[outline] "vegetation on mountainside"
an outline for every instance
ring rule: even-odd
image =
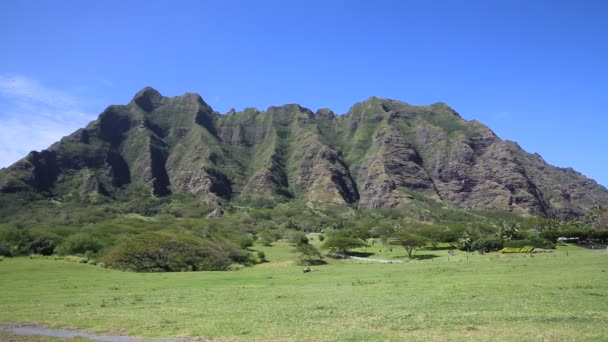
[[[388,249],[403,247],[411,259],[417,250],[445,245],[469,251],[495,251],[505,247],[519,248],[528,246],[549,249],[554,248],[559,237],[573,238],[582,243],[608,243],[608,230],[603,221],[605,209],[596,207],[590,214],[576,221],[560,221],[551,219],[518,217],[507,214],[500,217],[495,213],[487,216],[451,209],[428,211],[424,209],[397,209],[357,210],[349,217],[330,216],[310,208],[303,202],[271,203],[258,207],[225,206],[223,216],[213,217],[213,207],[205,205],[190,194],[174,192],[169,196],[156,197],[145,188],[133,184],[116,193],[119,202],[99,202],[94,205],[77,199],[60,201],[41,198],[33,200],[23,194],[11,194],[15,203],[24,204],[21,208],[10,206],[11,212],[4,207],[0,223],[0,256],[34,255],[75,255],[116,268],[139,271],[181,271],[226,269],[233,263],[248,265],[263,260],[249,249],[255,241],[264,246],[270,246],[283,239],[291,240],[302,264],[318,264],[324,253],[346,254],[373,239]],[[311,246],[303,233],[323,233],[323,245]],[[159,259],[166,252],[172,255],[170,259]],[[179,250],[188,251],[188,256],[180,254]]]
[[[150,88],[144,88],[125,106],[110,106],[94,121],[41,152],[31,152],[27,157],[0,172],[0,256],[45,255],[76,256],[117,268],[142,271],[177,271],[230,268],[231,263],[249,265],[262,259],[250,250],[255,241],[267,247],[311,232],[324,233],[323,253],[346,254],[376,238],[387,249],[401,245],[412,259],[418,249],[446,244],[460,249],[487,252],[510,246],[552,248],[559,237],[576,238],[582,242],[606,242],[608,227],[608,210],[600,204],[608,201],[608,190],[571,170],[554,168],[537,155],[526,154],[516,143],[503,141],[481,123],[463,120],[454,110],[442,103],[420,107],[374,97],[354,105],[348,113],[340,117],[325,109],[314,112],[295,104],[261,110],[251,109],[219,115],[195,93],[169,98]],[[302,263],[312,264],[321,261],[320,251],[303,240],[293,242]]]
[[[16,197],[45,198],[63,203],[74,201],[96,205],[122,201],[126,188],[140,192],[142,201],[155,201],[150,195],[167,199],[174,195],[188,194],[208,206],[273,207],[288,202],[328,216],[349,217],[358,209],[395,209],[419,221],[456,220],[451,215],[475,216],[475,212],[511,212],[515,215],[530,215],[564,219],[579,218],[593,207],[608,202],[608,190],[572,170],[553,167],[536,155],[529,154],[515,143],[502,140],[480,122],[465,120],[446,104],[438,103],[428,106],[413,106],[402,102],[374,97],[356,104],[344,115],[336,115],[326,108],[313,112],[296,104],[268,108],[264,111],[251,108],[219,115],[196,94],[166,97],[146,86],[126,105],[110,106],[94,121],[41,152],[33,152],[17,163],[0,171],[0,203],[10,203]],[[135,202],[130,204],[150,209],[150,203]],[[21,201],[25,206],[33,200]]]

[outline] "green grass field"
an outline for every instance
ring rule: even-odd
[[[9,258],[0,261],[0,323],[24,322],[38,324],[46,327],[84,329],[90,332],[156,337],[200,336],[222,340],[255,341],[417,341],[439,340],[444,341],[478,340],[485,341],[607,341],[608,331],[608,252],[587,250],[572,246],[560,246],[555,252],[531,255],[471,254],[460,252],[449,258],[446,250],[418,252],[431,256],[427,259],[408,261],[402,248],[379,253],[380,245],[373,245],[365,251],[375,258],[393,258],[407,261],[399,264],[380,264],[348,260],[329,260],[327,265],[315,266],[312,273],[303,273],[289,245],[279,242],[270,247],[255,246],[256,250],[263,250],[270,262],[241,270],[226,272],[166,273],[142,274],[114,271],[93,266],[49,259]]]

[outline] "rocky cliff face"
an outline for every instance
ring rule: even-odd
[[[264,111],[252,109],[220,115],[212,110],[199,95],[191,94],[170,98],[164,97],[152,88],[144,88],[126,105],[109,107],[93,122],[41,152],[33,152],[17,163],[0,171],[0,193],[31,191],[57,197],[72,196],[77,192],[112,197],[116,189],[134,182],[146,184],[154,195],[163,196],[176,191],[190,192],[208,203],[264,198],[284,201],[303,199],[312,206],[374,208],[397,208],[422,199],[466,209],[507,211],[563,218],[581,215],[592,206],[608,204],[608,190],[571,169],[562,169],[547,164],[540,156],[527,153],[515,143],[502,140],[480,122],[463,120],[454,110],[442,103],[418,107],[391,100],[372,98],[354,105],[346,115],[338,116],[328,109],[321,109],[315,113],[298,105],[271,107]]]

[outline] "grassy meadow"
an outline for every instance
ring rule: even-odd
[[[402,248],[380,252],[380,245],[374,244],[359,253],[370,257],[403,260],[403,263],[381,264],[362,261],[326,259],[327,265],[313,266],[313,272],[305,273],[296,264],[292,247],[282,241],[268,247],[256,245],[252,249],[264,251],[269,262],[235,271],[174,273],[131,273],[47,258],[7,258],[0,262],[0,323],[31,323],[53,328],[83,329],[95,333],[111,333],[155,338],[198,336],[222,340],[249,341],[424,341],[432,340],[451,341],[471,340],[490,341],[605,341],[608,336],[608,251],[583,249],[575,246],[562,246],[550,253],[505,255],[496,253],[481,255],[457,251],[455,256],[449,256],[446,250],[426,250],[416,252],[420,259],[408,261]]]

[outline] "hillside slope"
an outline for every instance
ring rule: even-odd
[[[0,170],[0,193],[33,192],[57,198],[112,198],[117,189],[131,183],[144,183],[156,197],[182,191],[195,195],[203,202],[214,205],[230,202],[304,200],[310,208],[402,208],[418,201],[429,201],[464,209],[509,211],[514,213],[566,218],[583,215],[591,206],[608,204],[608,190],[573,170],[551,166],[538,155],[529,154],[516,143],[502,140],[480,122],[463,120],[454,110],[442,103],[425,106],[412,106],[402,102],[374,97],[356,104],[344,115],[338,116],[328,109],[313,111],[294,104],[268,108],[265,112],[253,109],[219,115],[199,95],[190,93],[169,98],[148,87],[137,93],[129,104],[109,107],[94,121],[41,152],[34,152],[7,168]]]

